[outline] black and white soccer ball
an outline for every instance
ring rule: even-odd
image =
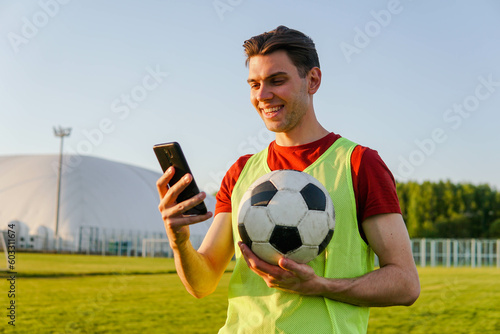
[[[312,176],[303,172],[292,170],[276,170],[257,179],[244,194],[240,203],[238,214],[238,228],[241,239],[260,258],[271,264],[277,264],[280,257],[287,257],[299,263],[306,263],[317,257],[326,247],[333,236],[335,224],[335,213],[333,203],[328,192],[322,184]]]

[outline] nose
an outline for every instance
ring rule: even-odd
[[[264,101],[272,99],[273,95],[271,88],[266,84],[262,84],[256,92],[256,96],[255,96],[258,101]]]

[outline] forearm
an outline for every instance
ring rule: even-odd
[[[362,224],[369,243],[371,247],[378,256],[381,268],[357,278],[322,281],[322,295],[328,298],[360,306],[379,306],[412,305],[418,297],[420,292],[420,285],[417,271],[414,262],[409,237],[403,220],[400,214],[381,214],[366,219]]]
[[[195,250],[188,240],[184,245],[172,247],[173,249],[175,265],[177,272],[184,286],[190,294],[197,298],[202,298],[212,293],[215,289],[220,279],[221,273],[217,272],[206,255],[204,255]]]
[[[202,298],[214,291],[234,251],[232,236],[231,213],[221,213],[214,218],[202,244],[198,251],[194,249],[189,239],[189,226],[206,220],[212,217],[212,211],[199,215],[184,215],[186,211],[201,203],[207,195],[202,192],[180,203],[176,203],[176,199],[192,180],[192,176],[189,173],[171,187],[169,183],[174,173],[174,169],[171,165],[156,183],[160,197],[160,203],[158,207],[163,219],[167,236],[174,255],[175,267],[182,282],[190,294],[198,298]]]
[[[401,305],[411,306],[418,297],[420,290],[419,282],[416,273],[405,271],[395,265],[386,265],[386,266],[366,274],[360,277],[347,279],[333,279],[319,278],[316,294],[335,300],[359,306],[377,307]]]
[[[214,291],[234,253],[232,236],[231,217],[231,213],[220,213],[214,219],[199,249],[195,250],[188,239],[182,242],[172,243],[172,248],[174,252],[175,263],[178,274],[189,293],[198,298],[205,297]]]

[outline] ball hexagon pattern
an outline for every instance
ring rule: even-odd
[[[335,213],[333,203],[328,192],[322,184],[312,176],[303,172],[292,170],[278,170],[269,173],[257,179],[248,189],[242,197],[238,211],[238,228],[242,241],[249,246],[258,257],[272,264],[277,264],[280,257],[287,257],[299,263],[307,263],[319,255],[326,247],[333,237],[335,222]]]

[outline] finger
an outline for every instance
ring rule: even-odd
[[[290,271],[296,271],[300,270],[299,264],[292,260],[284,257],[278,261],[278,265],[285,270]]]
[[[256,255],[251,250],[247,245],[240,241],[239,244],[240,248],[249,268],[263,275],[277,278],[283,275],[288,275],[289,273],[283,269],[278,266],[270,264],[266,262],[261,259]]]
[[[170,200],[175,201],[180,193],[188,186],[191,182],[193,178],[191,174],[185,174],[179,181],[174,184],[170,186],[168,193],[165,195],[169,196]]]
[[[261,272],[268,272],[264,270],[267,267],[274,267],[274,266],[264,261],[257,256],[247,245],[240,241],[238,244],[243,255],[248,265],[251,269],[255,269]]]
[[[278,263],[279,266],[285,270],[291,273],[295,276],[300,278],[301,279],[309,279],[314,273],[314,271],[309,265],[305,264],[300,264],[288,258],[281,258]]]
[[[184,215],[184,212],[194,207],[203,201],[207,194],[203,193],[198,194],[187,200],[177,204],[170,202],[170,197],[168,193],[160,202],[158,208],[161,214],[164,221],[178,217],[197,217],[201,220],[197,221],[193,220],[193,223],[206,220],[212,217],[212,213],[208,212],[202,215]],[[189,221],[186,225],[190,225]]]
[[[248,267],[259,275],[264,276],[265,274],[257,269],[256,262],[260,260],[257,257],[250,249],[247,245],[240,241],[238,243],[242,254],[246,262]]]
[[[212,217],[212,211],[211,213],[210,211],[205,214],[201,215],[189,216],[180,216],[169,219],[164,224],[173,229],[176,229],[181,227],[195,224],[206,220]]]
[[[166,190],[161,198],[159,206],[159,210],[161,211],[165,208],[171,207],[175,202],[178,196],[187,186],[192,180],[192,176],[190,174],[186,174],[185,176],[173,185],[169,187],[165,187],[162,189]],[[170,181],[174,173],[173,172],[168,181]],[[175,214],[182,214],[180,211]]]
[[[200,193],[178,204],[177,204],[179,212],[184,213],[190,209],[193,208],[199,204],[203,202],[203,201],[206,197],[206,193],[204,192],[200,192]]]
[[[175,167],[171,166],[165,172],[157,181],[157,187],[160,198],[160,200],[163,199],[168,190],[168,183],[171,179],[174,174],[174,168]]]
[[[241,242],[239,242],[239,246],[242,251],[243,256],[249,268],[263,279],[266,284],[269,288],[273,288],[284,289],[287,285],[289,280],[295,276],[291,273],[283,269],[278,266],[272,265],[258,258],[250,249],[250,248]]]
[[[206,197],[206,192],[200,192],[200,193],[180,203],[175,204],[170,200],[174,197],[170,194],[167,194],[160,202],[159,206],[159,210],[161,211],[164,218],[168,218],[181,215],[192,208],[203,202]]]

